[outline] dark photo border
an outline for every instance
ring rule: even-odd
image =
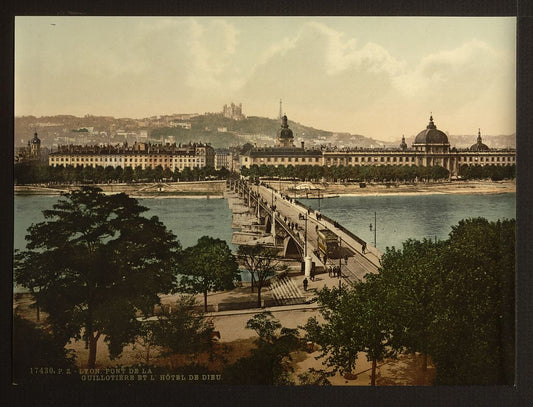
[[[533,255],[532,232],[532,181],[533,128],[531,94],[533,78],[533,2],[526,0],[509,1],[501,0],[450,1],[436,0],[420,1],[382,0],[318,2],[276,1],[263,2],[171,1],[124,2],[120,1],[18,1],[12,0],[2,16],[0,36],[4,51],[2,62],[2,114],[4,148],[0,149],[1,155],[2,209],[0,217],[2,234],[1,245],[1,331],[0,346],[1,374],[0,405],[71,406],[121,406],[125,405],[162,406],[258,405],[281,406],[407,405],[480,406],[527,405],[532,398],[532,337],[533,313],[531,267]],[[179,385],[168,383],[124,385],[110,384],[81,384],[77,386],[45,388],[11,385],[12,264],[13,238],[13,144],[14,123],[14,19],[15,15],[132,15],[190,15],[228,16],[232,15],[277,16],[309,15],[408,16],[517,16],[517,24],[517,263],[517,372],[515,386],[363,387],[282,387]]]

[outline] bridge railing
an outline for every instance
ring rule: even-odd
[[[303,250],[305,243],[303,238],[299,236],[298,231],[291,229],[289,225],[283,218],[279,217],[277,221],[280,225],[294,240],[299,247],[299,248]],[[268,202],[264,202],[259,199],[259,205],[265,209],[271,216],[273,211]]]
[[[368,243],[362,239],[346,228],[335,220],[321,213],[320,215],[322,219],[328,222],[333,226],[337,228],[350,237],[362,246],[366,248]],[[287,199],[295,205],[309,212],[316,212],[313,208],[307,206],[296,199],[287,197],[284,199]]]
[[[335,227],[339,229],[346,234],[363,246],[367,247],[366,246],[366,241],[365,241],[350,231],[333,219],[325,215],[321,214],[320,213],[321,218],[327,221]],[[294,200],[294,204],[306,210],[314,211],[313,209],[305,205],[297,200]]]

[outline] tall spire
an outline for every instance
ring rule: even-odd
[[[482,143],[481,133],[480,132],[480,128],[478,128],[478,132],[477,143],[480,144]]]
[[[280,104],[279,115],[279,119],[281,120],[283,115],[282,112],[282,99],[280,99]]]

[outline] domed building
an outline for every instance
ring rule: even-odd
[[[419,165],[428,166],[438,165],[446,168],[450,168],[450,158],[449,154],[450,150],[450,144],[447,136],[443,131],[439,130],[435,124],[431,114],[429,121],[429,123],[425,129],[418,133],[412,145],[413,149],[418,152],[424,153],[418,160]]]
[[[474,144],[468,149],[471,151],[489,151],[490,149],[488,146],[483,143],[482,144],[481,132],[480,134],[480,129],[478,129],[478,135],[476,144]]]
[[[288,127],[286,115],[282,117],[282,124],[277,134],[277,142],[275,147],[253,148],[247,153],[240,156],[237,168],[266,165],[280,166],[319,165],[328,167],[337,166],[440,166],[445,168],[450,172],[450,176],[457,175],[461,166],[492,165],[508,166],[516,163],[516,149],[491,149],[481,142],[481,137],[478,133],[478,142],[470,148],[450,148],[450,144],[447,134],[437,128],[431,115],[427,127],[418,133],[411,147],[408,146],[403,135],[401,145],[395,148],[374,148],[323,146],[319,149],[306,149],[302,141],[302,148],[294,148],[294,137],[292,132]]]
[[[323,146],[319,149],[306,149],[302,141],[302,148],[294,148],[293,142],[294,138],[292,131],[288,128],[286,115],[282,117],[282,124],[279,130],[276,147],[254,148],[247,153],[240,156],[237,168],[266,165],[280,166],[319,165],[328,167],[337,166],[440,166],[445,168],[450,172],[450,176],[457,176],[460,166],[493,165],[503,166],[516,165],[516,149],[491,149],[481,142],[481,135],[478,133],[478,142],[470,148],[450,148],[450,144],[447,134],[437,128],[431,115],[427,127],[418,133],[411,147],[407,146],[404,135],[399,146],[395,148],[375,148]]]
[[[437,129],[437,127],[434,123],[432,115],[430,116],[430,120],[425,130],[422,130],[416,137],[412,145],[416,151],[421,151],[429,153],[445,153],[449,152],[450,144],[447,135],[442,131]]]
[[[281,127],[277,133],[277,147],[294,147],[294,138],[292,130],[289,127],[287,123],[287,117],[285,114],[282,118]]]

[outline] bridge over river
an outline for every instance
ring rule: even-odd
[[[270,185],[263,183],[255,184],[243,179],[231,179],[228,183],[228,187],[239,199],[246,208],[247,215],[255,217],[256,222],[265,227],[264,231],[270,235],[270,243],[283,248],[283,257],[297,259],[305,264],[305,275],[324,273],[336,268],[341,270],[340,277],[347,282],[362,281],[367,273],[377,273],[381,254],[377,249],[360,238],[337,222],[308,207],[293,199],[281,194]],[[328,229],[338,240],[339,249],[336,254],[325,257],[318,247],[318,231]]]

